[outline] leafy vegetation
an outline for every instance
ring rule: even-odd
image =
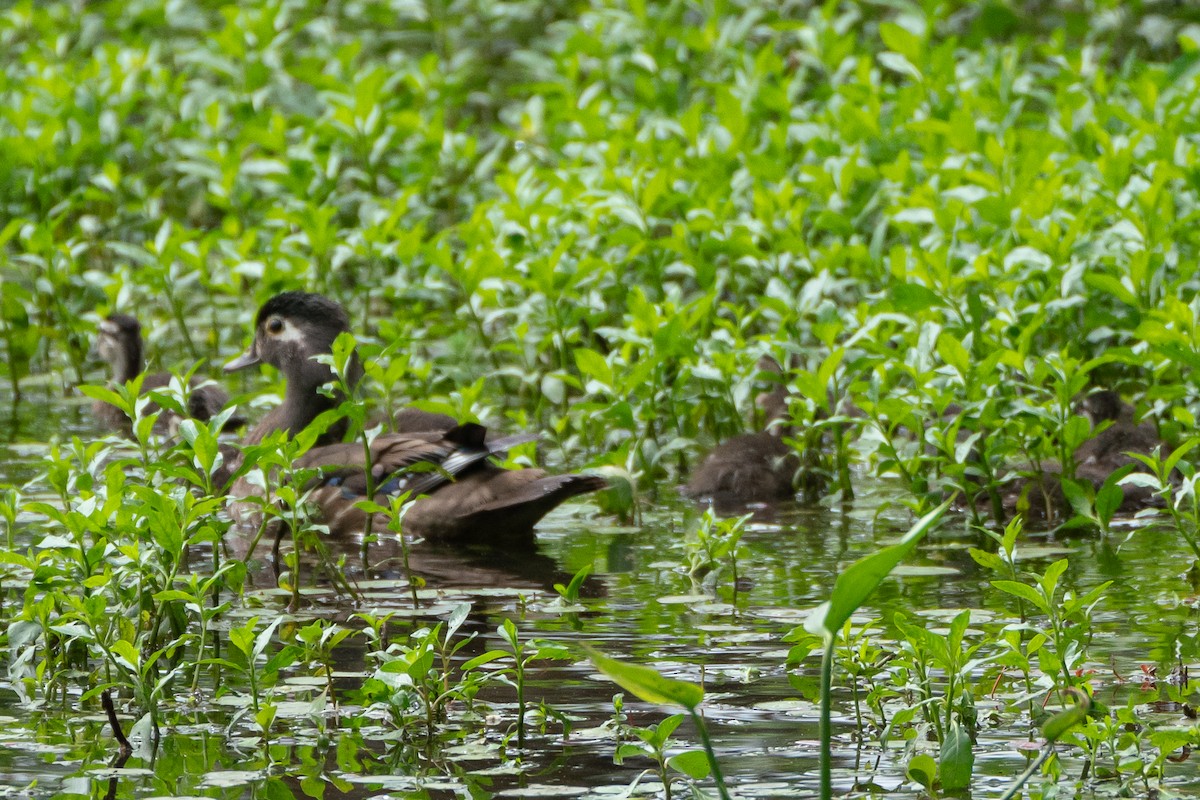
[[[11,440],[35,416],[38,459],[0,471],[0,619],[8,655],[0,697],[54,729],[29,738],[78,744],[65,709],[96,710],[110,690],[144,752],[218,707],[225,738],[274,795],[346,790],[345,775],[400,776],[389,788],[416,796],[443,780],[461,795],[492,791],[491,777],[459,766],[475,757],[522,775],[546,741],[570,741],[580,713],[549,700],[541,669],[568,683],[585,662],[568,643],[608,629],[594,619],[598,577],[615,592],[625,572],[650,579],[637,633],[684,636],[693,658],[663,671],[703,683],[726,627],[754,628],[762,584],[796,607],[831,597],[838,612],[791,631],[786,693],[852,710],[859,746],[903,753],[880,766],[932,793],[979,786],[981,738],[989,725],[1043,732],[1035,770],[1048,782],[1069,782],[1062,753],[1082,761],[1078,781],[1110,780],[1124,792],[1162,787],[1175,753],[1200,743],[1192,723],[1093,700],[1105,603],[1126,604],[1111,548],[1144,546],[1180,560],[1159,600],[1171,624],[1139,659],[1157,699],[1190,709],[1198,634],[1185,599],[1194,594],[1200,520],[1195,471],[1200,245],[1200,14],[1182,4],[1011,0],[895,3],[400,0],[80,3],[16,1],[0,10],[0,358]],[[60,395],[92,378],[85,356],[99,314],[138,312],[160,359],[178,372],[213,369],[243,345],[254,307],[279,290],[300,287],[333,295],[351,311],[368,375],[363,399],[373,412],[409,403],[504,430],[544,430],[543,457],[620,478],[599,506],[640,528],[682,534],[645,548],[647,565],[621,569],[622,531],[606,550],[556,542],[558,601],[523,587],[499,602],[427,588],[422,574],[436,559],[391,531],[374,531],[362,548],[331,544],[308,519],[292,460],[307,441],[266,441],[251,452],[293,533],[264,559],[258,536],[241,539],[223,514],[221,420],[183,424],[178,444],[156,439],[137,385],[82,390],[137,417],[130,446],[69,426],[51,436],[45,407],[73,414]],[[827,522],[785,564],[752,519],[694,518],[669,499],[705,450],[745,428],[763,377],[754,365],[770,354],[785,370],[804,500]],[[973,529],[954,542],[984,579],[977,594],[936,597],[953,612],[936,633],[923,621],[935,597],[897,598],[883,578],[902,554],[885,536],[952,496]],[[586,734],[615,741],[617,760],[648,757],[667,796],[674,781],[745,783],[747,772],[722,767],[721,726],[710,741],[699,693],[682,702],[691,718],[630,723],[627,708]],[[1095,481],[1078,454],[1105,429],[1080,413],[1079,399],[1093,388],[1116,388],[1157,431],[1163,447]],[[1099,577],[1036,538],[1058,525],[1094,531]],[[1131,527],[1121,499],[1139,490],[1166,511]],[[660,661],[663,652],[634,638],[621,646],[623,660]],[[888,562],[852,592],[837,575]],[[242,411],[271,402],[243,382]],[[881,541],[845,531],[877,517]],[[177,390],[154,395],[160,408],[185,408]],[[367,445],[366,407],[346,408]],[[705,746],[676,752],[672,737],[692,735]],[[366,564],[381,548],[396,574]],[[109,754],[101,747],[77,756],[91,767]],[[596,661],[611,676],[639,665]]]

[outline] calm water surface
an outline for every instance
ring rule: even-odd
[[[816,787],[816,659],[788,675],[784,635],[826,596],[839,569],[897,537],[911,523],[894,485],[860,480],[858,501],[846,508],[780,509],[772,520],[753,521],[743,538],[737,587],[725,573],[715,585],[695,585],[686,575],[685,533],[696,526],[698,513],[665,488],[640,528],[615,528],[587,503],[564,507],[541,524],[536,553],[459,552],[420,547],[413,551],[413,568],[429,582],[417,613],[396,581],[403,573],[395,566],[358,578],[364,600],[359,608],[318,583],[303,614],[345,621],[353,611],[398,612],[390,631],[447,618],[457,603],[471,602],[472,610],[460,633],[477,633],[461,658],[503,646],[495,628],[510,617],[527,638],[590,643],[611,654],[653,665],[669,676],[705,682],[705,715],[728,780],[740,797],[811,797]],[[513,691],[493,685],[481,696],[495,713],[431,765],[416,749],[391,746],[388,727],[348,704],[338,722],[356,731],[355,747],[342,746],[295,707],[283,709],[269,760],[210,692],[177,716],[154,759],[137,755],[116,772],[104,771],[116,748],[101,715],[80,713],[75,696],[59,707],[29,708],[11,690],[0,688],[0,790],[18,795],[151,797],[172,795],[304,797],[323,787],[324,797],[619,796],[652,762],[638,757],[613,765],[614,740],[606,727],[618,689],[586,663],[544,660],[533,665],[526,694],[571,720],[568,736],[558,721],[534,727],[524,752],[500,747],[516,709]],[[1115,536],[1030,534],[1022,542],[1026,567],[1039,572],[1062,556],[1071,561],[1063,583],[1079,594],[1107,580],[1114,584],[1097,608],[1091,654],[1096,696],[1114,707],[1155,697],[1142,689],[1143,666],[1158,666],[1162,675],[1175,663],[1178,635],[1195,633],[1194,589],[1182,573],[1191,560],[1179,537],[1130,523]],[[899,576],[888,579],[860,617],[889,617],[899,610],[937,630],[962,609],[973,609],[973,628],[1016,622],[1016,607],[973,562],[966,549],[985,546],[985,538],[954,519],[929,538]],[[55,437],[94,436],[81,402],[38,390],[0,428],[0,483],[24,484],[37,476],[46,443]],[[917,797],[917,784],[905,781],[903,741],[881,750],[874,736],[858,739],[850,693],[843,679],[835,710],[836,784],[840,791]],[[991,679],[975,691],[981,726],[975,771],[976,797],[997,794],[1027,762],[1014,746],[1031,732],[1004,703],[1016,687],[992,688]],[[235,620],[278,613],[282,603],[266,570],[256,578],[249,611],[233,613]],[[362,682],[363,644],[356,636],[337,652],[339,692]],[[594,566],[577,612],[565,613],[552,588],[588,563]],[[1200,767],[1189,759],[1168,769],[1169,782],[1179,792],[1200,789]],[[654,725],[670,712],[626,697],[626,712],[633,725]],[[299,679],[276,688],[278,699],[311,700],[312,684]],[[694,730],[686,722],[675,735],[676,751],[700,746]],[[1191,725],[1177,709],[1158,710],[1165,725]],[[1064,750],[1069,787],[1083,764]],[[660,788],[650,772],[633,794],[652,794]],[[881,631],[875,643],[895,646]],[[6,608],[21,597],[5,594]]]

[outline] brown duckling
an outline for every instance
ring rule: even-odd
[[[1098,429],[1094,436],[1080,445],[1076,452],[1077,478],[1090,480],[1098,488],[1115,471],[1132,464],[1134,472],[1146,472],[1150,469],[1133,455],[1152,456],[1156,450],[1167,451],[1155,425],[1150,421],[1136,422],[1134,405],[1126,402],[1114,390],[1100,390],[1088,395],[1082,403],[1083,410],[1090,419],[1094,430]],[[1161,498],[1152,488],[1135,484],[1124,484],[1121,488],[1125,495],[1119,510],[1129,512],[1161,504]]]
[[[1131,454],[1150,456],[1164,444],[1152,422],[1135,422],[1135,410],[1132,404],[1125,402],[1116,391],[1105,389],[1092,392],[1077,404],[1078,413],[1089,418],[1095,434],[1079,445],[1074,454],[1076,480],[1089,482],[1097,490],[1118,470],[1133,464],[1134,472],[1146,472],[1149,468]],[[1073,511],[1062,486],[1062,466],[1056,463],[1042,465],[1041,470],[1031,470],[1009,487],[1003,498],[1003,504],[1010,514],[1027,505],[1026,516],[1034,520],[1043,521],[1069,517]],[[1152,488],[1136,484],[1125,484],[1120,487],[1124,494],[1118,510],[1128,514],[1161,504],[1161,499]]]
[[[604,488],[608,483],[598,475],[550,475],[539,469],[505,470],[493,464],[490,458],[534,437],[517,435],[485,443],[485,428],[470,423],[441,430],[386,434],[374,438],[370,450],[376,502],[386,506],[390,497],[410,491],[412,497],[427,495],[411,506],[404,518],[404,532],[435,541],[473,540],[491,543],[532,542],[534,525],[547,513],[570,497]],[[295,291],[278,294],[263,305],[256,315],[254,340],[247,352],[224,367],[228,372],[260,363],[272,364],[284,374],[287,384],[283,404],[268,414],[247,436],[248,443],[257,443],[273,431],[299,432],[325,410],[336,407],[343,399],[320,393],[321,387],[333,380],[332,370],[313,358],[330,352],[332,341],[350,326],[347,314],[339,304],[320,295]],[[329,429],[296,465],[322,470],[310,497],[333,536],[360,532],[366,524],[365,514],[353,506],[367,495],[364,451],[361,442],[340,443],[344,430]],[[240,522],[255,526],[260,514],[256,502],[234,504],[233,512]],[[242,477],[231,488],[235,498],[259,494],[259,489]],[[411,472],[406,468],[423,463],[436,465],[436,470]],[[356,360],[351,363],[351,384],[362,375]]]
[[[141,327],[137,319],[129,315],[113,313],[100,323],[92,351],[93,356],[106,362],[110,366],[112,383],[123,384],[137,377],[144,369]],[[229,400],[229,395],[222,387],[194,375],[189,381],[190,389],[187,399],[187,416],[206,422],[221,412]],[[93,414],[107,428],[130,433],[132,423],[125,412],[113,405],[98,400],[93,403]],[[167,387],[173,375],[164,372],[145,375],[140,388],[143,394]],[[163,411],[154,427],[156,433],[173,433],[182,419],[176,412]],[[227,430],[245,423],[242,418],[231,418],[224,426]],[[151,402],[147,408],[147,414],[161,410],[158,404]]]
[[[795,498],[795,478],[801,466],[797,453],[782,440],[791,434],[791,428],[786,423],[788,416],[788,391],[780,382],[772,390],[757,397],[756,404],[763,409],[767,422],[767,430],[737,435],[716,446],[698,466],[684,490],[686,496],[696,499],[708,499],[719,509],[732,508],[754,503],[768,503]],[[780,374],[780,367],[773,359],[765,358],[758,361],[760,370]]]
[[[1081,466],[1093,465],[1112,471],[1131,463],[1143,468],[1143,463],[1128,454],[1151,455],[1162,443],[1155,425],[1150,422],[1134,422],[1134,406],[1126,402],[1114,390],[1100,390],[1088,395],[1081,404],[1084,414],[1089,417],[1094,430],[1099,430],[1093,437],[1080,445],[1076,452],[1076,463]],[[1111,423],[1100,429],[1106,422]]]

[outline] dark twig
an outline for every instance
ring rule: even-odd
[[[119,745],[121,754],[127,758],[132,752],[132,747],[123,732],[116,714],[115,708],[109,690],[104,690],[101,695],[102,705],[107,715],[110,726]]]

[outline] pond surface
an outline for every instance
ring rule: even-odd
[[[786,634],[826,597],[840,568],[896,539],[913,521],[896,489],[885,482],[859,480],[857,501],[843,508],[780,508],[749,522],[740,542],[736,581],[728,563],[704,580],[689,579],[687,542],[701,515],[665,486],[639,527],[616,527],[587,501],[562,507],[540,525],[536,552],[460,552],[417,545],[410,554],[413,570],[427,581],[414,610],[394,542],[374,546],[371,561],[392,560],[366,574],[353,566],[358,548],[345,548],[358,601],[310,572],[297,624],[323,618],[361,631],[360,614],[394,614],[385,632],[400,643],[415,629],[449,619],[464,602],[471,607],[455,638],[476,637],[454,656],[455,664],[506,645],[496,630],[509,618],[525,643],[534,638],[569,645],[585,642],[608,653],[705,686],[704,715],[729,784],[740,798],[812,797],[817,787],[817,655],[788,670]],[[528,725],[523,749],[512,734],[518,709],[513,687],[493,680],[480,688],[475,709],[454,705],[434,744],[406,734],[376,711],[364,714],[363,683],[372,672],[366,639],[352,635],[332,652],[334,709],[324,679],[302,669],[284,669],[270,694],[278,708],[267,746],[262,744],[244,712],[244,693],[217,691],[207,670],[194,695],[185,684],[164,703],[162,741],[156,753],[140,745],[120,769],[108,769],[117,749],[96,699],[80,700],[90,686],[76,682],[65,698],[21,697],[10,680],[0,686],[0,790],[20,796],[419,797],[612,797],[662,794],[651,759],[631,756],[614,765],[613,696],[620,692],[577,653],[568,660],[533,660],[525,677]],[[1062,584],[1077,595],[1111,580],[1092,614],[1087,669],[1096,698],[1115,710],[1130,704],[1165,726],[1190,727],[1184,707],[1163,702],[1163,687],[1185,640],[1196,633],[1190,551],[1171,528],[1128,519],[1114,534],[1054,535],[1028,531],[1019,541],[1020,568],[1040,573],[1060,557],[1070,559]],[[994,642],[1003,628],[1021,623],[1015,599],[989,586],[992,579],[967,553],[970,547],[996,550],[987,537],[951,516],[870,600],[855,622],[903,613],[929,629],[943,632],[958,610],[972,609],[968,643]],[[917,797],[921,787],[904,776],[913,753],[938,751],[915,723],[882,741],[878,725],[859,728],[849,679],[835,671],[835,791]],[[998,794],[1029,762],[1019,745],[1036,738],[1036,725],[1018,707],[1020,676],[996,668],[994,646],[971,671],[978,725],[973,786],[976,797]],[[56,436],[95,437],[80,402],[52,394],[28,400],[0,432],[0,483],[23,485],[38,475],[47,442]],[[215,624],[218,631],[286,614],[286,597],[265,565],[250,580],[245,598]],[[1188,758],[1166,765],[1166,785],[1179,792],[1200,790],[1200,769]],[[625,695],[626,726],[653,726],[673,712]],[[1075,792],[1085,764],[1077,749],[1063,745],[1059,789]],[[575,603],[567,604],[552,587],[588,564],[593,568]],[[3,593],[5,627],[20,610],[26,581],[9,579]],[[671,754],[700,747],[697,731],[686,721],[671,738]],[[877,648],[897,650],[896,629],[882,624],[867,638]],[[1099,767],[1086,784],[1088,792],[1116,792],[1120,780],[1097,780]],[[127,692],[117,692],[127,731],[136,717]],[[894,715],[915,699],[895,696],[886,705]],[[210,556],[192,552],[192,567],[203,572]],[[16,551],[26,552],[28,531],[19,527]]]

